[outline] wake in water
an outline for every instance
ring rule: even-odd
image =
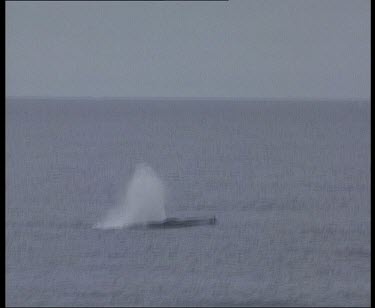
[[[163,183],[152,168],[143,163],[137,165],[133,176],[127,187],[125,198],[118,206],[109,211],[103,221],[99,222],[95,227],[97,228],[106,229],[121,228],[137,224],[146,223],[150,221],[162,221],[166,220],[165,205],[165,188]]]

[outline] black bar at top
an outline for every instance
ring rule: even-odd
[[[67,2],[83,2],[81,1],[88,2],[227,2],[230,0],[38,0],[40,3],[40,1],[45,2],[58,2],[62,1]],[[33,1],[15,0],[7,0],[4,2],[31,2]]]

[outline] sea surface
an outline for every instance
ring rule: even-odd
[[[351,101],[220,101],[126,100],[6,99],[6,306],[370,306],[370,102]],[[128,229],[102,230],[93,228],[119,200],[139,163],[147,163],[164,182],[167,189],[165,208],[168,217],[216,216],[217,225],[165,230]]]

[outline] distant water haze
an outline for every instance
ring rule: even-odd
[[[7,94],[13,96],[53,96],[130,97],[138,96],[157,97],[163,96],[202,97],[262,97],[281,98],[296,97],[342,99],[347,97],[370,98],[370,65],[371,61],[370,28],[371,23],[370,1],[337,0],[325,1],[302,1],[298,0],[266,1],[96,1],[91,3],[76,1],[7,1],[6,6],[6,84]]]
[[[96,224],[96,228],[104,229],[121,228],[126,226],[130,226],[134,224],[143,223],[153,221],[162,221],[166,219],[165,206],[165,188],[162,181],[151,167],[145,163],[142,163],[137,165],[133,176],[127,187],[126,194],[117,207],[110,209],[103,221]]]

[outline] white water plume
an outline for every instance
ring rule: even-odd
[[[125,198],[122,201],[118,206],[110,210],[103,221],[99,222],[96,226],[96,228],[108,229],[115,228],[120,228],[136,224],[152,221],[162,221],[166,219],[164,201],[165,189],[163,183],[152,168],[143,163],[137,165],[133,176],[127,187]]]

